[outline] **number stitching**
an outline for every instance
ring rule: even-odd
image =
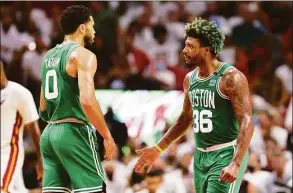
[[[57,78],[57,74],[55,70],[53,69],[51,70],[49,70],[46,74],[45,91],[45,98],[51,100],[49,99],[54,99],[58,97],[59,92],[58,89]],[[50,92],[49,89],[49,81],[50,77],[53,77],[53,92]]]
[[[194,132],[197,133],[200,131],[203,133],[209,133],[213,130],[213,126],[212,122],[210,118],[212,117],[212,112],[209,110],[203,110],[201,111],[195,110],[193,111],[194,121]]]

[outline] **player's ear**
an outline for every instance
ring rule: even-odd
[[[209,47],[205,47],[203,50],[203,54],[205,58],[206,57],[208,56],[210,52],[210,48]]]
[[[82,33],[85,33],[86,29],[86,28],[85,24],[80,24],[79,29]]]

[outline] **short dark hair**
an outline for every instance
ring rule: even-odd
[[[165,26],[161,24],[157,24],[153,26],[152,30],[154,38],[157,39],[162,35],[163,36],[167,35],[167,31],[168,32]]]
[[[91,15],[91,11],[88,7],[81,5],[75,5],[68,7],[62,12],[60,20],[60,24],[62,31],[63,29],[64,34],[70,34],[75,32],[81,23],[82,25],[88,21],[89,21]]]

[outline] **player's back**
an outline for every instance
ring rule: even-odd
[[[42,67],[42,90],[43,90],[46,107],[46,111],[48,115],[48,121],[54,121],[63,119],[68,118],[75,118],[82,121],[86,123],[88,122],[88,120],[83,112],[81,105],[79,101],[79,91],[78,82],[77,78],[70,76],[66,71],[66,67],[67,61],[69,57],[73,50],[77,48],[79,45],[73,42],[64,42],[48,51],[43,60]]]

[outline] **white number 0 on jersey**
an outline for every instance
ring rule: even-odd
[[[197,133],[200,131],[203,133],[208,133],[212,131],[213,129],[213,125],[211,120],[209,119],[212,118],[212,112],[209,110],[203,110],[199,112],[198,110],[194,110],[193,112],[194,122],[194,132]]]
[[[54,70],[49,70],[46,74],[45,91],[45,98],[48,99],[54,99],[58,97],[58,91],[57,78],[57,74],[55,70],[53,69]],[[53,80],[53,89],[51,93],[49,90],[49,81],[52,80]],[[50,78],[51,77],[53,78]]]

